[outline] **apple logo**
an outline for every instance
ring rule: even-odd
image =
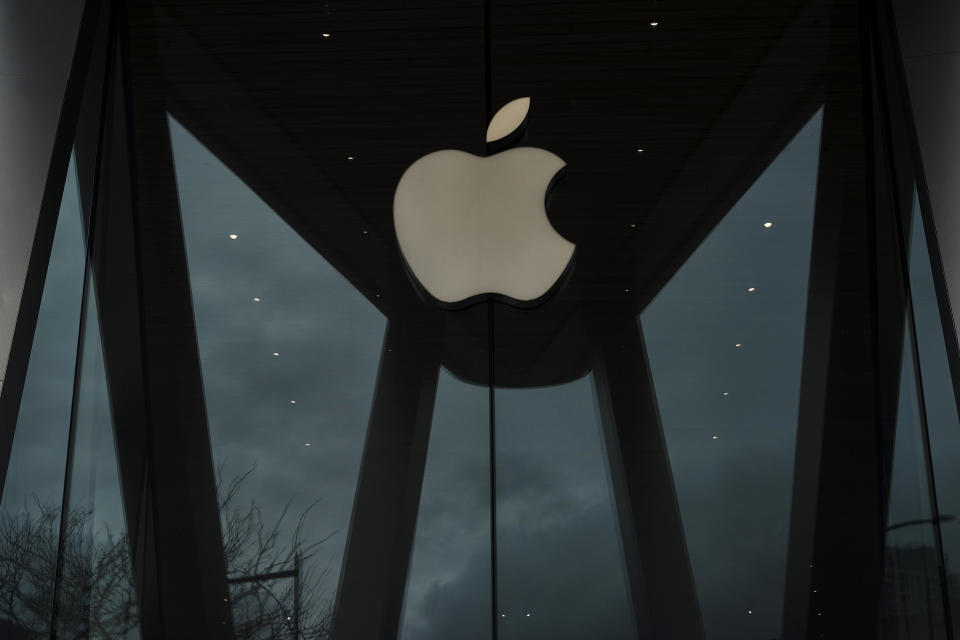
[[[483,157],[457,150],[440,150],[417,159],[401,176],[394,197],[394,225],[403,260],[416,283],[444,309],[460,308],[491,297],[521,307],[535,306],[545,300],[572,267],[575,245],[558,234],[547,218],[546,201],[550,188],[566,164],[561,158],[541,148],[515,147]],[[502,107],[491,120],[486,133],[487,149],[503,149],[519,139],[529,111],[530,98],[519,98]]]

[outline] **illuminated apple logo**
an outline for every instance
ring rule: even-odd
[[[557,233],[546,216],[546,198],[553,183],[565,164],[561,158],[543,149],[517,146],[482,158],[459,150],[439,150],[419,158],[402,175],[394,196],[394,224],[403,259],[415,279],[441,307],[458,308],[491,296],[518,306],[533,306],[544,300],[572,265],[575,246]],[[503,148],[518,139],[529,110],[530,98],[521,98],[506,104],[491,120],[486,137],[488,147]]]

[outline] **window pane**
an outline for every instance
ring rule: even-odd
[[[546,388],[496,389],[498,585],[499,637],[504,640],[576,638],[618,639],[636,637],[622,558],[622,546],[617,528],[609,468],[594,393],[594,376],[590,374],[574,382]]]
[[[311,629],[318,632],[328,626],[345,544],[386,324],[385,317],[316,251],[173,118],[170,125],[213,455],[220,472],[221,521],[234,606],[235,629],[255,635],[274,629],[282,638]],[[255,580],[255,576],[278,571],[299,571],[301,609],[297,621],[290,579]]]
[[[779,637],[781,630],[807,294],[822,113],[818,112],[784,149],[642,313],[641,320],[706,635],[709,639]]]
[[[489,445],[489,395],[487,387],[465,383],[456,378],[445,369],[441,369],[422,488],[417,525],[405,597],[401,640],[443,640],[456,637],[462,640],[483,640],[491,637]]]
[[[3,565],[0,586],[0,635],[46,637],[49,631],[68,438],[83,284],[84,246],[75,164],[71,158],[61,203],[30,356],[0,511],[0,561]]]
[[[960,423],[952,377],[947,357],[948,349],[945,341],[925,231],[917,194],[914,190],[909,245],[909,276],[924,401],[938,504],[941,517],[941,532],[945,563],[949,573],[948,578],[953,614],[954,635],[960,634],[960,529],[956,519],[960,514],[960,465],[956,465],[956,456],[960,449]]]

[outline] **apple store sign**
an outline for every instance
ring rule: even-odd
[[[484,158],[457,150],[442,150],[425,155],[413,163],[401,177],[394,197],[394,220],[398,243],[407,266],[420,285],[442,306],[464,306],[479,296],[497,295],[524,307],[543,300],[570,266],[576,246],[557,233],[547,218],[545,203],[550,186],[566,163],[550,151],[531,147],[517,147]],[[507,104],[493,117],[487,132],[487,143],[505,139],[525,124],[530,98],[522,98]]]

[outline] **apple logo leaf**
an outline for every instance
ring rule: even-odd
[[[529,97],[523,97],[511,101],[499,109],[490,122],[486,134],[486,140],[488,144],[500,141],[515,133],[525,124],[529,110],[531,101]]]

